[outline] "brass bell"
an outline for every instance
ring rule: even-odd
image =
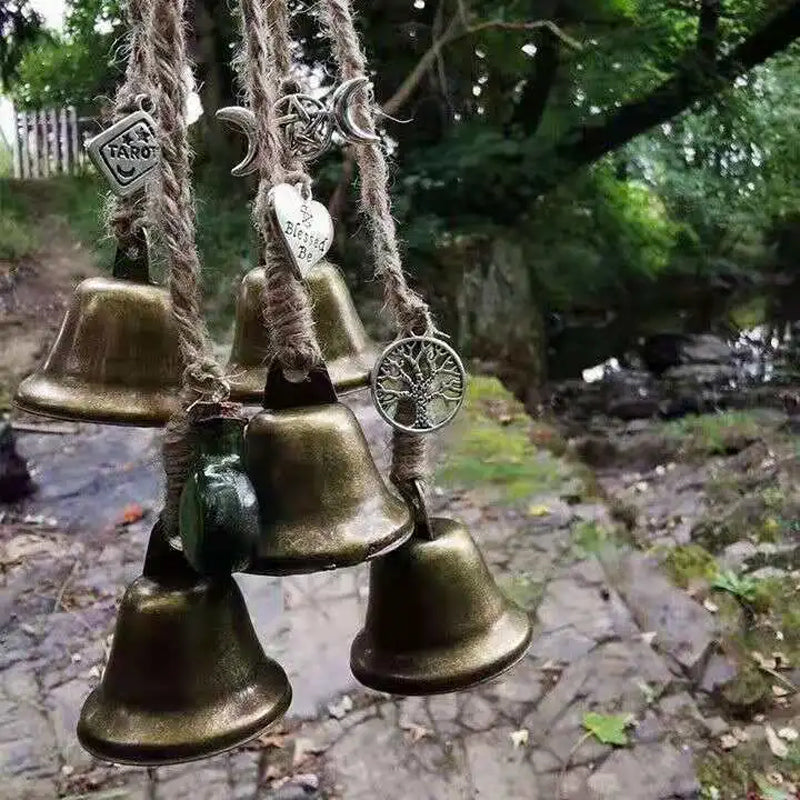
[[[411,534],[412,524],[408,506],[388,489],[375,465],[356,417],[349,408],[339,402],[325,367],[314,370],[304,382],[293,384],[286,380],[275,361],[268,374],[263,410],[252,418],[245,434],[245,462],[259,502],[260,538],[248,573],[271,575],[294,574],[351,566],[381,555],[399,546]]]
[[[331,378],[338,392],[342,393],[367,386],[370,371],[377,357],[377,347],[369,338],[360,319],[342,274],[333,264],[323,261],[314,268],[306,279],[308,292],[313,306],[313,315],[318,341]],[[263,268],[257,268],[250,271],[242,281],[237,303],[236,320],[233,346],[228,368],[232,400],[245,403],[257,403],[261,400],[271,353],[268,334],[263,321],[265,277]]]
[[[449,519],[435,518],[424,524],[418,521],[414,536],[402,547],[371,565],[369,599],[365,625],[354,640],[351,650],[351,670],[360,683],[377,690],[402,695],[423,695],[459,691],[499,675],[523,657],[530,643],[532,631],[528,614],[505,597],[495,583],[475,542],[463,526]]]
[[[90,694],[82,709],[77,731],[81,744],[96,757],[113,762],[146,765],[169,764],[212,756],[250,740],[282,716],[291,702],[291,687],[281,665],[266,657],[259,643],[240,592],[232,577],[212,581],[195,574],[181,554],[167,544],[157,523],[152,534],[143,574],[128,587],[119,610],[111,653],[100,686]]]
[[[130,239],[119,243],[112,278],[96,277],[85,280],[77,286],[56,340],[42,369],[21,382],[14,401],[23,410],[50,417],[121,425],[160,426],[176,411],[182,368],[177,335],[172,318],[169,295],[165,290],[149,283],[146,235],[140,232]]]

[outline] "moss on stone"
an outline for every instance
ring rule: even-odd
[[[703,547],[697,544],[689,544],[668,549],[663,558],[662,562],[668,574],[676,585],[685,589],[691,584],[700,581],[710,582],[718,572],[718,566],[714,556]]]
[[[478,376],[471,378],[464,410],[449,432],[445,461],[438,471],[437,479],[444,485],[468,488],[476,486],[491,487],[498,491],[503,500],[520,501],[542,492],[557,490],[574,475],[567,463],[535,445],[531,435],[534,424],[520,403],[494,378]]]
[[[529,611],[534,611],[536,607],[541,599],[544,589],[543,583],[532,580],[530,576],[523,574],[524,575],[506,576],[499,579],[498,585],[507,597],[524,608]]]
[[[724,413],[700,415],[689,415],[681,419],[665,423],[665,431],[669,437],[681,440],[685,453],[698,456],[723,455],[738,452],[760,437],[760,427],[757,415],[743,411],[729,411]]]

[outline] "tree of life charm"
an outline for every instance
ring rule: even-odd
[[[458,355],[446,342],[430,337],[409,337],[393,342],[381,355],[372,373],[372,396],[379,413],[393,428],[410,433],[427,433],[437,430],[451,421],[462,405],[466,389],[466,373]]]
[[[153,172],[158,168],[160,161],[160,150],[156,136],[155,122],[144,109],[140,108],[122,119],[90,140],[85,145],[90,158],[100,172],[107,180],[113,192],[119,196],[125,197],[134,193],[143,186]]]

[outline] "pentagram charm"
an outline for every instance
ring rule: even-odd
[[[437,430],[451,421],[462,405],[466,389],[466,373],[458,355],[447,343],[432,337],[409,337],[393,342],[381,355],[373,370],[371,385],[373,401],[382,417],[394,428],[408,433],[427,433]]]
[[[333,128],[330,114],[324,103],[308,95],[296,93],[281,97],[273,107],[282,142],[288,153],[303,161],[312,161],[326,151],[330,146]]]

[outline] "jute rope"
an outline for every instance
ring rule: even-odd
[[[238,59],[240,73],[247,101],[256,118],[259,185],[253,210],[253,221],[262,241],[266,284],[264,316],[274,356],[278,358],[286,376],[292,380],[302,380],[322,359],[315,332],[310,301],[303,284],[295,276],[287,254],[272,229],[268,197],[271,187],[282,182],[300,184],[308,191],[311,182],[301,163],[291,158],[280,144],[273,107],[277,99],[291,84],[291,63],[288,10],[284,0],[240,0],[243,47]]]
[[[229,393],[229,386],[220,367],[214,359],[201,310],[200,267],[195,238],[194,202],[192,193],[188,125],[185,115],[188,93],[186,77],[190,72],[183,21],[185,2],[181,0],[143,0],[149,3],[147,34],[153,49],[153,82],[157,89],[155,96],[155,115],[161,154],[161,179],[154,189],[155,215],[167,255],[169,270],[168,284],[181,352],[185,365],[180,397],[181,408],[168,423],[163,450],[167,489],[163,521],[166,535],[172,539],[177,533],[177,511],[181,493],[190,469],[194,453],[191,432],[191,420],[205,407],[217,414]]]
[[[115,121],[130,113],[136,106],[138,100],[142,95],[152,99],[153,93],[151,77],[154,73],[154,59],[150,39],[145,33],[147,0],[129,0],[127,10],[129,36],[127,44],[128,58],[124,81],[120,86],[114,99],[112,114]],[[113,194],[108,205],[107,222],[109,230],[119,241],[127,239],[147,225],[147,200],[145,191],[141,191],[124,199]]]
[[[435,329],[430,309],[424,299],[409,287],[402,267],[389,192],[389,172],[387,162],[380,144],[354,144],[360,175],[360,207],[369,227],[375,263],[375,274],[384,284],[385,303],[393,315],[400,335],[431,335]],[[349,0],[322,0],[320,14],[323,28],[330,41],[341,79],[345,81],[365,75],[366,58],[357,33]],[[426,441],[422,436],[395,431],[393,437],[391,479],[400,486],[411,480],[424,480],[427,472]],[[354,103],[359,125],[371,133],[375,132],[374,112],[370,98],[366,92],[360,91]]]

